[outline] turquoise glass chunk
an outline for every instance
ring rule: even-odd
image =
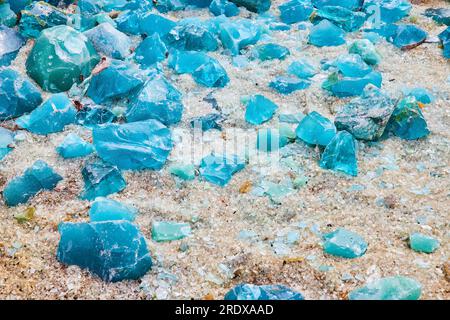
[[[403,24],[397,26],[396,31],[391,42],[397,47],[403,49],[410,49],[415,47],[419,45],[425,41],[428,35],[427,32],[416,26],[411,24]]]
[[[82,170],[82,174],[84,182],[84,189],[80,196],[83,200],[93,200],[98,197],[105,197],[111,194],[122,191],[126,187],[126,183],[118,168],[100,161],[94,161],[86,164]]]
[[[182,179],[187,181],[195,179],[195,169],[194,165],[190,164],[186,164],[174,163],[168,169],[171,174],[176,176]]]
[[[176,26],[175,22],[160,15],[149,12],[149,13],[142,17],[139,22],[140,28],[140,32],[149,36],[155,33],[157,33],[160,37],[162,39]]]
[[[29,114],[22,116],[16,120],[16,124],[20,127],[36,134],[45,135],[62,131],[66,125],[72,124],[76,122],[76,115],[77,111],[71,100],[68,99],[66,94],[62,93],[52,95],[52,96]]]
[[[128,122],[132,122],[150,119],[155,119],[166,125],[176,124],[180,121],[183,113],[182,94],[163,76],[159,74],[153,74],[145,84],[141,90],[131,102],[125,115]]]
[[[367,75],[372,72],[372,68],[365,63],[363,59],[359,55],[355,54],[345,54],[341,55],[337,58],[332,63],[325,65],[325,68],[332,66],[334,66],[343,76],[348,77],[363,77]]]
[[[450,27],[448,27],[448,28],[438,35],[438,36],[442,43],[443,49],[443,54],[445,58],[450,59]]]
[[[53,190],[56,186],[63,178],[51,168],[48,164],[41,160],[38,160],[20,176],[17,177],[10,181],[5,187],[3,191],[3,197],[6,205],[11,207],[21,204],[27,203],[29,199],[33,197],[41,191],[44,190]]]
[[[256,45],[258,46],[254,47],[251,53],[252,58],[261,60],[262,61],[271,60],[275,59],[284,60],[290,53],[289,49],[287,47],[272,43],[267,43],[269,44]]]
[[[309,38],[309,43],[313,45],[318,47],[331,46],[339,46],[345,44],[345,33],[342,29],[331,22],[327,20],[323,20],[311,28]]]
[[[378,65],[381,61],[381,57],[380,55],[373,44],[369,40],[365,39],[360,39],[355,41],[354,41],[350,47],[349,48],[349,53],[356,54],[357,54],[369,65]]]
[[[200,21],[195,19],[187,19],[180,22],[166,35],[165,40],[168,46],[178,50],[195,51],[214,51],[218,49],[218,42],[216,37],[209,29],[207,25]]]
[[[418,87],[416,88],[404,89],[403,92],[405,96],[412,96],[419,102],[425,104],[429,104],[433,102],[434,102],[435,98],[428,90],[423,88]]]
[[[111,199],[100,197],[95,200],[91,206],[89,213],[90,221],[93,222],[123,220],[133,222],[138,212],[137,209],[132,206],[124,204],[120,202]]]
[[[414,233],[410,235],[409,240],[410,247],[415,251],[420,252],[428,253],[432,253],[438,249],[440,245],[439,241],[433,237],[429,236],[419,233]]]
[[[62,263],[68,265],[76,265],[83,269],[87,269],[91,272],[107,282],[115,282],[125,280],[135,280],[140,278],[146,274],[151,268],[152,264],[152,260],[143,235],[136,226],[127,221],[108,221],[104,222],[78,223],[63,223],[59,225],[59,232],[61,236],[57,252],[57,259]]]
[[[200,165],[200,174],[202,178],[209,182],[223,187],[230,181],[233,175],[241,170],[245,167],[245,162],[239,158],[235,155],[230,156],[220,155],[216,155],[212,154],[203,158]]]
[[[116,28],[120,31],[127,34],[134,35],[139,35],[141,32],[140,25],[140,21],[141,21],[144,14],[143,12],[138,12],[130,10],[126,10],[126,11],[121,12],[118,16],[114,21],[116,24]]]
[[[325,253],[336,256],[350,259],[359,257],[363,255],[367,250],[367,243],[362,237],[355,233],[344,229],[340,228],[333,232],[328,233],[323,236],[324,240],[323,249]]]
[[[13,29],[5,26],[0,25],[0,66],[9,66],[16,57],[19,51],[25,43],[25,39],[17,32]]]
[[[339,6],[348,9],[353,10],[360,9],[363,3],[363,0],[312,0],[314,7],[321,9],[324,7],[329,6]]]
[[[136,49],[135,54],[135,59],[143,68],[147,68],[160,61],[165,60],[168,54],[168,51],[166,46],[157,33],[154,34],[144,39]]]
[[[93,143],[98,154],[103,160],[116,166],[120,169],[130,170],[149,169],[158,170],[162,168],[173,146],[171,136],[170,130],[159,121],[151,119],[149,120],[123,124],[107,124],[95,127],[93,131]]]
[[[162,222],[156,221],[152,223],[152,238],[154,241],[161,242],[171,241],[178,240],[182,239],[190,235],[191,231],[191,226],[187,223],[183,223],[160,221]]]
[[[273,80],[269,83],[269,87],[281,94],[287,95],[299,90],[303,90],[309,88],[311,84],[310,80],[300,79],[294,76],[286,75],[278,76]]]
[[[88,77],[93,69],[100,59],[92,45],[85,36],[72,28],[67,26],[57,26],[43,30],[37,39],[30,53],[26,62],[26,67],[28,75],[38,83],[44,90],[52,92],[60,92],[69,90],[74,83],[80,83],[84,78]]]
[[[61,10],[47,3],[42,1],[37,1],[39,2],[34,2],[21,11],[21,17],[19,25],[19,29],[21,34],[25,37],[30,38],[37,38],[42,30],[48,28],[60,25],[66,25],[68,20],[66,14]]]
[[[296,130],[297,137],[308,144],[313,145],[327,146],[336,134],[336,128],[334,124],[328,119],[324,117],[316,111],[311,112],[301,120]]]
[[[13,132],[9,130],[2,127],[0,127],[0,161],[4,159],[7,154],[12,151],[12,147],[11,146],[14,142],[14,136]]]
[[[86,95],[92,99],[95,103],[102,104],[109,104],[117,100],[128,97],[134,94],[143,87],[145,80],[145,76],[134,64],[117,60],[112,60],[107,67],[92,76],[89,82],[89,86]]]
[[[305,300],[302,294],[282,285],[262,285],[260,286],[252,284],[240,284],[236,286],[225,295],[224,300]]]
[[[287,70],[288,74],[294,75],[302,79],[308,79],[316,75],[318,72],[317,68],[308,60],[306,59],[298,59],[290,64]]]
[[[214,0],[210,2],[209,8],[210,12],[216,16],[224,15],[227,17],[235,16],[239,14],[239,8],[233,3],[227,0]]]
[[[264,128],[257,131],[257,142],[256,146],[258,150],[262,151],[267,152],[275,151],[287,145],[289,141],[288,137],[284,135],[280,134],[279,130],[268,128]]]
[[[380,72],[376,71],[372,71],[366,75],[362,77],[348,77],[344,76],[341,72],[336,72],[331,74],[326,81],[322,84],[322,88],[328,91],[333,95],[339,97],[348,97],[361,95],[367,85],[371,84],[381,89],[382,81],[382,76]]]
[[[386,94],[376,87],[372,86],[367,86],[362,96],[352,100],[341,109],[336,115],[335,120],[335,124],[338,130],[346,130],[352,134],[355,138],[368,141],[377,140],[383,135],[387,124],[395,107],[394,101]]]
[[[64,158],[66,159],[82,157],[86,156],[94,152],[94,148],[93,145],[80,138],[78,135],[72,133],[67,135],[63,142],[56,148],[57,152]]]
[[[42,103],[42,100],[40,92],[36,86],[28,79],[20,75],[17,71],[10,69],[2,69],[0,72],[0,120],[4,120],[17,117],[33,110]]]
[[[357,163],[357,145],[355,140],[353,136],[349,133],[345,131],[339,131],[327,146],[324,151],[321,158],[320,163],[320,167],[336,171],[339,171],[352,176],[357,176],[357,172],[358,168]]]
[[[364,3],[363,9],[369,14],[371,15],[378,11],[380,14],[380,21],[387,23],[392,23],[396,22],[409,15],[412,8],[411,3],[407,0],[365,0]]]
[[[421,284],[414,279],[402,276],[394,276],[390,277],[382,278],[369,283],[362,287],[354,290],[349,293],[349,300],[418,300],[421,295]]]
[[[191,126],[194,128],[199,128],[203,131],[207,131],[213,129],[222,130],[221,123],[224,119],[222,115],[218,113],[212,113],[207,115],[193,118],[190,122]]]
[[[0,25],[11,27],[15,26],[17,22],[17,17],[15,13],[11,10],[10,5],[9,3],[0,3]]]
[[[296,23],[302,21],[308,20],[313,12],[313,8],[312,4],[310,0],[292,0],[284,3],[278,7],[280,12],[280,20],[285,23],[290,24]]]
[[[131,49],[132,43],[130,38],[125,34],[119,31],[113,26],[109,23],[102,23],[94,28],[84,32],[85,36],[90,40],[97,52],[101,53],[109,57],[116,59],[124,59],[131,54]]]
[[[230,0],[234,3],[239,6],[243,6],[244,7],[250,11],[258,13],[262,13],[269,10],[269,9],[271,5],[271,0]]]
[[[344,7],[338,6],[325,6],[318,10],[317,10],[316,14],[313,19],[313,22],[321,21],[325,19],[330,21],[347,32],[353,32],[358,30],[362,27],[366,20],[366,14],[363,12],[353,11]]]
[[[409,96],[401,100],[397,105],[388,123],[386,130],[403,139],[408,140],[414,140],[426,137],[430,132],[425,119],[418,103],[414,97]]]
[[[257,43],[261,36],[261,31],[260,27],[251,21],[246,19],[238,19],[240,20],[228,21],[224,21],[218,25],[219,31],[219,37],[221,41],[224,48],[228,49],[233,56],[239,55],[241,50],[250,45]]]
[[[267,98],[258,94],[245,98],[244,105],[246,106],[245,119],[250,124],[258,125],[270,120],[273,116],[278,107],[277,105]]]

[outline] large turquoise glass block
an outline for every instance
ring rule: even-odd
[[[125,34],[119,31],[113,26],[109,23],[102,23],[94,28],[84,32],[84,35],[90,40],[97,52],[102,53],[102,54],[115,59],[124,59],[131,54],[132,42],[130,38]]]
[[[157,242],[162,242],[178,240],[182,239],[190,235],[191,231],[191,226],[187,223],[182,223],[163,221],[155,221],[152,225],[152,239]]]
[[[20,32],[24,37],[31,38],[37,38],[42,30],[52,27],[60,25],[66,25],[68,20],[66,14],[61,10],[47,3],[42,1],[37,1],[39,2],[34,2],[21,11],[21,18],[19,24],[19,28]]]
[[[237,157],[236,155],[229,156],[221,155],[216,155],[212,154],[203,158],[200,165],[200,174],[202,178],[209,182],[223,187],[230,181],[233,175],[241,170],[245,167],[245,162]]]
[[[172,143],[170,130],[157,120],[147,120],[143,121],[123,124],[107,124],[95,127],[93,131],[93,142],[98,155],[105,161],[117,166],[120,169],[132,170],[147,169],[151,169],[158,170],[162,168],[172,148]]]
[[[324,240],[323,248],[324,252],[331,255],[350,259],[359,257],[363,255],[367,250],[367,244],[365,240],[359,235],[353,232],[349,231],[345,229],[340,228],[333,232],[328,233],[323,236]]]
[[[358,171],[357,160],[357,146],[356,142],[354,138],[351,134],[346,131],[339,131],[327,146],[324,151],[321,158],[320,163],[320,167],[336,171],[342,172],[349,175],[356,176]]]
[[[168,33],[164,39],[168,46],[178,50],[197,51],[215,51],[218,47],[218,42],[216,36],[209,30],[208,25],[199,20],[193,18],[191,19],[187,19],[180,22]]]
[[[14,206],[28,202],[28,200],[43,190],[53,190],[56,186],[63,178],[52,169],[48,164],[41,160],[38,160],[20,176],[17,177],[10,181],[5,187],[3,191],[3,197],[7,206]]]
[[[82,174],[84,182],[84,189],[80,196],[82,199],[89,200],[93,200],[98,197],[105,197],[111,194],[122,191],[126,187],[126,183],[120,171],[115,167],[100,161],[94,161],[86,164],[82,170]]]
[[[245,118],[246,121],[251,124],[258,125],[270,120],[273,116],[278,107],[277,105],[267,98],[261,95],[257,94],[249,97],[245,97],[243,103],[246,107]]]
[[[94,148],[92,144],[87,142],[74,133],[69,133],[64,140],[56,149],[57,151],[63,158],[68,159],[75,158],[84,157],[94,152]]]
[[[124,220],[132,222],[134,221],[138,212],[137,209],[132,206],[124,204],[120,202],[111,199],[100,197],[95,200],[92,204],[89,213],[90,221],[93,222],[109,221]]]
[[[147,68],[151,66],[160,61],[165,60],[168,54],[168,51],[166,46],[157,33],[149,36],[142,41],[136,49],[135,54],[135,59],[143,68]]]
[[[331,46],[339,46],[345,44],[345,32],[339,27],[334,24],[328,20],[323,20],[311,28],[309,38],[309,43],[313,45],[318,47]]]
[[[225,295],[224,300],[305,300],[302,294],[282,285],[262,285],[260,286],[252,284],[240,284],[236,286]]]
[[[315,111],[312,111],[306,116],[301,120],[296,130],[297,137],[308,144],[313,145],[327,146],[336,134],[336,127],[331,121]]]
[[[155,33],[157,33],[160,37],[162,39],[176,26],[175,22],[160,15],[150,12],[141,18],[139,22],[140,28],[140,32],[149,36]]]
[[[349,300],[418,300],[421,295],[421,284],[414,279],[402,276],[394,276],[390,277],[382,278],[371,282],[360,288],[354,290],[349,293]]]
[[[259,26],[251,21],[246,19],[241,19],[233,21],[226,21],[222,22],[218,25],[219,35],[221,41],[224,48],[228,49],[233,56],[239,55],[241,50],[250,45],[257,43],[261,36],[261,30]]]

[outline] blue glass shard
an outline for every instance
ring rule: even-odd
[[[109,221],[122,220],[126,220],[132,222],[134,221],[137,214],[137,209],[132,206],[124,204],[114,200],[106,198],[100,197],[95,200],[90,209],[89,212],[90,221],[93,222]]]
[[[349,175],[356,176],[358,171],[357,160],[357,145],[355,140],[353,136],[349,133],[345,131],[339,131],[327,146],[324,151],[321,158],[320,163],[320,167],[336,171],[339,171]]]
[[[200,174],[205,180],[209,182],[223,187],[229,182],[234,174],[241,170],[245,167],[245,162],[240,159],[235,155],[227,157],[228,156],[221,156],[212,154],[203,158],[200,165]]]

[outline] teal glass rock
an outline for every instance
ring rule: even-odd
[[[140,32],[149,36],[155,33],[157,33],[160,37],[162,39],[176,26],[175,22],[164,17],[160,15],[156,14],[150,12],[141,18],[139,22],[140,28]]]
[[[69,90],[74,83],[80,83],[83,79],[90,75],[91,71],[99,61],[99,57],[94,48],[85,36],[72,28],[67,26],[56,26],[42,31],[28,57],[26,64],[27,73],[33,79],[46,91],[55,92],[60,92]]]
[[[433,19],[436,23],[445,25],[450,26],[450,8],[429,8],[425,10],[424,15]]]
[[[233,56],[239,55],[241,50],[250,45],[257,43],[261,36],[261,32],[260,27],[251,21],[246,19],[239,19],[241,20],[230,21],[226,21],[219,24],[219,36],[221,41],[224,48],[228,49]]]
[[[414,97],[417,101],[423,104],[429,104],[433,102],[434,102],[435,98],[429,91],[423,88],[417,87],[419,88],[404,89],[403,92],[405,96],[410,96]]]
[[[8,27],[12,27],[16,25],[17,21],[17,17],[15,13],[11,10],[10,5],[9,3],[0,3],[0,25],[3,25]]]
[[[20,75],[17,71],[10,69],[0,70],[0,120],[4,120],[20,116],[35,109],[42,101],[41,95],[37,87],[30,81],[26,78]]]
[[[68,159],[82,157],[84,157],[94,152],[94,148],[93,145],[80,138],[78,135],[72,133],[67,135],[63,142],[56,148],[57,151],[63,158]]]
[[[182,95],[176,88],[161,75],[155,74],[149,79],[141,90],[131,102],[125,116],[128,122],[132,122],[150,119],[155,119],[166,125],[176,124],[180,121],[183,113]]]
[[[10,5],[11,10],[13,10],[17,15],[22,10],[33,1],[31,0],[15,0],[11,1],[8,1]],[[3,0],[2,2],[4,2]]]
[[[313,12],[313,8],[312,4],[310,0],[292,0],[282,4],[278,7],[280,11],[280,20],[285,23],[290,24],[296,23],[302,21],[308,20]]]
[[[152,239],[157,242],[162,242],[178,240],[182,239],[190,235],[191,231],[191,226],[187,223],[165,222],[166,221],[159,222],[155,221],[152,225]]]
[[[282,285],[261,285],[261,286],[250,284],[240,284],[236,286],[225,295],[224,300],[304,300],[302,294]]]
[[[166,35],[165,40],[168,46],[178,50],[195,51],[214,51],[218,49],[218,42],[216,37],[207,27],[207,25],[198,20],[188,19],[190,20],[180,22]]]
[[[345,44],[345,32],[339,27],[335,25],[331,22],[327,20],[323,20],[311,28],[309,38],[309,43],[313,45],[318,47],[331,46],[339,46]]]
[[[366,252],[367,248],[367,244],[363,238],[357,234],[353,232],[340,228],[335,231],[327,234],[323,236],[324,240],[323,249],[325,253],[336,256],[350,259],[360,257]]]
[[[239,8],[233,3],[227,0],[213,0],[209,6],[209,8],[210,12],[216,16],[224,15],[227,17],[235,16],[239,14]]]
[[[131,54],[131,49],[132,43],[130,38],[125,34],[121,32],[114,28],[111,24],[107,23],[101,23],[101,24],[83,33],[90,40],[97,52],[101,53],[109,57],[116,59],[124,59]]]
[[[237,157],[236,155],[231,156],[217,155],[212,154],[203,158],[200,165],[200,174],[204,180],[209,182],[223,187],[230,181],[233,175],[241,170],[245,167],[245,162]]]
[[[345,54],[341,55],[332,62],[324,66],[325,69],[334,66],[343,76],[348,77],[363,77],[367,75],[372,72],[372,68],[365,63],[361,56],[354,54]]]
[[[414,279],[402,276],[392,276],[373,281],[360,288],[354,290],[349,293],[349,300],[419,300],[421,293],[421,284]]]
[[[386,130],[394,135],[406,140],[414,140],[426,137],[430,132],[428,128],[427,123],[417,102],[414,97],[406,97],[398,103],[388,123]]]
[[[45,135],[62,131],[66,125],[72,124],[76,122],[76,116],[77,110],[73,104],[64,93],[61,93],[52,95],[52,96],[29,114],[22,116],[16,120],[16,124],[20,127],[36,134]]]
[[[5,187],[3,191],[3,197],[6,205],[11,207],[21,204],[27,203],[29,199],[33,197],[41,191],[44,190],[53,190],[56,186],[63,178],[52,169],[48,164],[41,160],[38,160],[20,176],[17,177],[10,181]]]
[[[428,36],[427,32],[416,26],[411,24],[406,25],[401,25],[397,26],[396,31],[393,37],[391,42],[397,47],[403,50],[410,49],[416,47],[424,42]]]
[[[294,76],[286,75],[287,76],[281,75],[283,76],[277,76],[274,80],[269,83],[269,87],[273,89],[279,93],[285,95],[291,94],[293,92],[306,89],[310,87],[311,83],[309,80],[301,79]]]
[[[120,202],[111,199],[105,198],[100,197],[95,200],[92,205],[89,211],[90,222],[114,221],[119,220],[124,220],[132,222],[134,221],[137,214],[137,209],[132,206],[124,204]]]
[[[314,23],[321,21],[325,19],[328,20],[345,31],[348,32],[353,32],[358,30],[362,27],[366,20],[366,14],[362,12],[357,11],[353,11],[344,7],[338,6],[325,6],[317,11],[313,19],[312,19]]]
[[[185,51],[171,50],[169,57],[168,64],[170,68],[174,69],[176,73],[181,74],[187,73],[191,74],[195,82],[207,87],[225,87],[229,82],[229,78],[225,70],[217,60],[207,55],[206,53],[193,51]]]
[[[322,88],[328,91],[333,95],[341,98],[361,95],[367,85],[371,84],[381,89],[382,81],[382,76],[380,72],[376,71],[373,71],[362,77],[348,77],[344,76],[341,72],[336,72],[331,74],[326,81],[322,84]]]
[[[280,134],[279,130],[268,128],[264,128],[257,131],[257,142],[256,146],[258,150],[265,152],[270,152],[275,151],[287,145],[290,140],[285,136]]]
[[[316,67],[312,65],[310,61],[306,59],[298,59],[290,64],[287,70],[288,73],[302,79],[308,79],[314,76],[318,73],[318,71]]]
[[[272,43],[267,43],[269,44],[256,45],[251,52],[251,57],[254,59],[258,59],[262,61],[271,60],[275,59],[284,60],[290,53],[289,49],[287,47]]]
[[[339,6],[348,9],[353,10],[360,9],[364,1],[362,0],[311,0],[315,8],[322,9],[323,7],[330,6]]]
[[[103,280],[107,282],[115,282],[125,280],[137,280],[146,274],[151,268],[152,264],[152,260],[143,235],[136,226],[127,221],[108,221],[104,222],[78,223],[63,223],[59,225],[59,232],[61,236],[57,252],[57,260],[66,265],[76,265],[83,269],[86,269],[100,277]]]
[[[42,1],[37,1],[39,2],[34,2],[21,11],[21,17],[19,25],[19,29],[21,34],[25,37],[30,38],[37,38],[42,30],[52,27],[60,25],[66,25],[68,20],[66,14],[61,10],[47,3]]]
[[[396,22],[409,15],[412,8],[411,3],[407,0],[365,0],[363,8],[368,14],[374,14],[374,10],[379,10],[380,14],[380,21],[387,23],[392,23]]]
[[[271,0],[231,0],[231,3],[232,2],[239,6],[243,6],[244,7],[250,11],[258,13],[262,13],[269,10],[269,9],[271,5]]]
[[[439,37],[439,38],[442,43],[443,49],[443,54],[445,58],[450,59],[450,27],[449,27],[437,36]]]
[[[336,134],[336,129],[333,123],[328,119],[324,117],[320,114],[314,111],[313,111],[301,120],[296,130],[297,137],[308,144],[313,145],[327,146]]]
[[[89,85],[86,95],[92,99],[96,104],[110,104],[118,100],[131,96],[140,90],[143,86],[145,81],[145,77],[135,64],[118,60],[112,60],[107,67],[92,76]]]
[[[429,236],[419,233],[414,233],[410,235],[409,240],[410,247],[415,251],[419,252],[428,253],[432,253],[438,249],[440,244],[438,240],[433,237]]]
[[[356,54],[360,55],[363,60],[369,65],[378,65],[381,61],[381,57],[380,55],[373,44],[369,40],[365,39],[361,39],[354,41],[350,47],[349,48],[349,53]]]
[[[194,180],[195,178],[195,167],[191,164],[180,164],[176,163],[171,165],[168,169],[170,173],[171,174],[178,177],[183,180],[189,181],[190,180]]]
[[[320,167],[336,171],[342,172],[349,175],[357,176],[358,167],[357,166],[357,145],[355,140],[353,136],[349,133],[345,131],[339,131],[327,146],[324,151],[321,158],[320,163]]]
[[[130,10],[126,10],[126,11],[121,12],[118,16],[114,21],[116,24],[116,28],[120,31],[127,34],[134,35],[139,35],[141,32],[140,25],[140,21],[141,21],[144,14],[143,12],[138,12]]]
[[[135,54],[135,59],[143,68],[147,68],[160,61],[165,60],[168,54],[168,51],[166,46],[157,33],[154,34],[144,39],[136,49]]]
[[[222,115],[217,113],[212,113],[207,115],[193,118],[190,122],[192,128],[199,128],[203,131],[207,131],[213,129],[220,130],[222,129],[221,124],[221,123],[224,119]]]
[[[82,170],[82,174],[84,182],[84,189],[80,196],[83,200],[93,200],[98,197],[105,197],[111,194],[122,191],[126,187],[126,183],[118,168],[100,161],[97,161],[86,164]]]
[[[14,142],[14,136],[13,132],[4,128],[0,127],[0,161],[4,159],[7,154],[12,151],[12,147],[11,147]]]
[[[122,124],[107,124],[95,127],[93,131],[93,143],[98,154],[103,160],[116,166],[120,169],[130,170],[149,169],[158,170],[162,168],[172,148],[172,143],[170,130],[157,120],[148,120],[144,121]]]
[[[244,105],[246,106],[245,119],[248,123],[255,125],[259,125],[265,122],[270,120],[273,116],[278,107],[277,105],[267,98],[263,96],[258,94],[245,98]]]
[[[9,66],[16,57],[18,53],[21,48],[25,43],[25,39],[18,33],[13,29],[0,25],[0,66]]]
[[[338,130],[345,130],[351,133],[355,138],[369,141],[378,140],[383,134],[390,117],[395,107],[394,101],[380,90],[373,86],[367,86],[362,96],[352,100],[341,109],[336,115],[335,120],[335,124]]]

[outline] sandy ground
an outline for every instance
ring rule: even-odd
[[[219,299],[234,285],[243,282],[259,284],[281,283],[298,290],[308,299],[345,299],[349,291],[381,276],[404,275],[417,279],[423,286],[422,299],[449,299],[450,262],[448,257],[450,190],[449,167],[450,139],[450,64],[442,56],[442,51],[436,43],[427,43],[404,53],[383,41],[377,47],[384,57],[379,69],[383,75],[383,88],[395,97],[400,96],[401,88],[420,86],[429,89],[438,99],[423,110],[432,134],[421,141],[405,141],[395,138],[377,143],[359,143],[359,176],[352,178],[318,168],[319,152],[299,143],[288,146],[284,152],[309,179],[308,185],[284,198],[281,204],[274,204],[267,198],[239,192],[239,188],[249,180],[255,186],[262,180],[278,182],[298,174],[283,163],[274,168],[251,165],[236,175],[224,189],[198,180],[187,183],[176,181],[165,169],[161,171],[124,172],[129,187],[112,198],[137,206],[140,213],[136,222],[146,237],[156,266],[140,280],[108,284],[78,267],[65,267],[56,260],[55,254],[59,239],[57,225],[63,221],[87,221],[87,212],[90,204],[77,198],[83,186],[80,171],[85,160],[62,160],[54,150],[69,132],[76,132],[89,139],[90,131],[74,125],[66,128],[65,132],[42,137],[29,134],[0,165],[0,191],[8,180],[21,173],[39,158],[53,166],[64,178],[55,191],[41,193],[24,206],[9,208],[0,202],[0,299]],[[308,57],[318,65],[320,60],[333,58],[346,52],[346,46],[321,49],[306,45],[307,32],[294,29],[289,32],[273,32],[271,40],[290,48],[291,54],[285,61],[253,62],[246,68],[235,68],[228,57],[214,53],[228,72],[231,82],[226,88],[212,91],[227,118],[223,128],[251,128],[243,119],[245,109],[239,102],[242,95],[261,93],[280,106],[277,114],[315,110],[331,118],[347,100],[329,97],[320,89],[325,73],[316,76],[310,89],[285,96],[274,93],[266,86],[275,75],[282,74],[290,63],[300,57]],[[342,226],[362,235],[369,244],[368,252],[359,259],[347,260],[323,255],[320,234],[331,231]],[[189,118],[213,112],[212,106],[202,99],[213,90],[197,86],[189,76],[172,77],[173,82],[184,94],[185,113],[180,128],[188,128]],[[153,220],[190,221],[194,232],[184,240],[157,244],[151,240],[151,224]],[[433,254],[419,254],[408,248],[407,238],[412,231],[432,235],[440,240],[441,247]],[[425,8],[448,6],[448,2],[433,1],[425,6],[415,5],[411,17],[433,37],[444,29],[421,15]],[[212,148],[234,138],[232,134],[216,132],[206,134],[207,143],[201,155],[208,154]],[[20,225],[13,216],[31,206],[36,208],[36,218]],[[300,233],[298,243],[281,248],[273,245],[292,231]],[[174,18],[196,15],[208,17],[208,10],[169,14]],[[22,71],[29,44],[14,62],[14,67]],[[181,161],[178,151],[185,146],[180,142],[172,153],[170,161]],[[244,239],[238,235],[243,231],[253,231],[255,236]],[[276,117],[261,127],[278,127],[278,121]],[[356,33],[348,36],[348,42],[361,36]],[[184,252],[179,249],[181,245],[189,248]],[[249,13],[242,9],[241,17]],[[277,12],[277,4],[270,11]]]

